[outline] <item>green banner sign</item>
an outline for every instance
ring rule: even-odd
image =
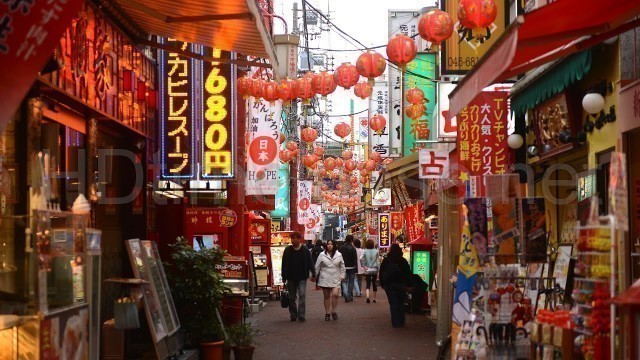
[[[426,112],[419,118],[415,120],[410,118],[406,114],[403,114],[403,148],[402,155],[407,156],[418,151],[418,145],[415,140],[433,140],[436,134],[432,120],[435,109],[436,101],[436,83],[433,81],[436,77],[436,54],[432,53],[419,53],[412,62],[407,65],[407,71],[405,72],[403,86],[403,110],[409,105],[404,98],[407,90],[412,87],[416,87],[422,90],[425,96]]]
[[[430,284],[430,271],[431,253],[428,251],[421,251],[413,251],[413,259],[412,263],[413,269],[413,273],[418,275],[428,284]]]
[[[289,217],[290,205],[290,195],[289,184],[290,180],[289,173],[289,165],[287,164],[280,163],[278,170],[278,191],[276,195],[275,202],[275,210],[270,212],[272,218],[280,218]]]

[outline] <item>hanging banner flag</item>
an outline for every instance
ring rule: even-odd
[[[416,204],[408,206],[404,209],[404,218],[407,230],[406,233],[409,242],[416,240],[425,234],[424,228],[423,217],[424,203],[425,202],[421,201]]]
[[[276,195],[278,191],[279,139],[280,120],[282,107],[282,102],[278,101],[271,103],[262,99],[256,99],[251,97],[249,101],[249,142],[247,156],[246,195]]]
[[[280,163],[278,171],[278,191],[275,197],[275,210],[271,211],[271,218],[284,218],[289,216],[290,208],[289,210],[290,205],[289,170],[289,165],[285,163]]]
[[[389,113],[389,96],[388,81],[376,81],[374,84],[372,94],[369,101],[369,118],[373,117],[374,115],[379,114],[388,119]],[[369,145],[372,152],[374,151],[379,153],[384,158],[391,156],[390,147],[390,141],[389,124],[378,133],[374,131],[369,131]]]
[[[403,212],[391,212],[390,214],[391,226],[391,230],[392,238],[394,239],[400,235],[404,232],[404,226]]]
[[[479,265],[479,262],[477,252],[471,238],[470,224],[469,223],[468,218],[465,214],[465,218],[461,238],[460,254],[458,267],[459,273],[464,274],[468,279],[477,273]]]
[[[422,141],[433,140],[436,135],[432,120],[436,102],[436,83],[431,80],[436,78],[436,53],[418,53],[413,61],[407,64],[407,72],[404,79],[403,90],[403,95],[410,88],[418,88],[424,92],[426,111],[418,119],[413,119],[404,114],[402,126],[403,130],[402,144],[403,156],[408,156],[418,151],[421,146],[417,141]]]
[[[52,56],[65,29],[72,24],[72,20],[77,14],[84,2],[77,0],[61,0],[35,1],[2,1],[0,16],[0,70],[0,82],[3,90],[0,97],[0,133],[4,130],[5,126],[12,118],[22,100],[43,67]]]
[[[315,240],[316,234],[320,234],[321,219],[322,209],[320,204],[311,204],[310,209],[310,215],[305,225],[305,229],[304,240]]]
[[[311,211],[311,196],[313,181],[298,181],[298,185],[297,212],[297,219],[299,224],[306,225],[310,217],[312,216]]]
[[[419,156],[419,179],[435,179],[448,178],[450,174],[449,157],[449,151],[445,150],[429,149],[420,149]]]
[[[379,213],[378,216],[378,223],[379,245],[380,248],[389,248],[391,245],[390,219],[390,213]]]

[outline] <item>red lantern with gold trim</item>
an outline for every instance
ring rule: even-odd
[[[352,151],[347,149],[348,150],[343,150],[341,154],[342,159],[347,160],[349,160],[353,158],[353,153]]]
[[[369,157],[370,159],[375,161],[376,162],[380,162],[382,158],[382,156],[377,152],[372,152]]]
[[[254,79],[251,83],[250,95],[253,97],[258,98],[262,97],[264,84],[264,80],[260,79]]]
[[[412,104],[405,107],[405,114],[410,118],[414,120],[416,120],[423,116],[426,111],[426,108],[424,104]]]
[[[370,128],[377,133],[380,134],[386,126],[387,122],[383,115],[377,114],[370,119],[369,124],[370,124]]]
[[[342,167],[344,165],[344,161],[340,158],[336,158],[336,166],[338,167]]]
[[[292,155],[290,151],[286,149],[280,150],[279,155],[279,157],[281,162],[286,163],[290,161],[292,159]]]
[[[370,159],[365,162],[365,170],[371,171],[375,170],[376,166],[376,162],[374,160]]]
[[[323,160],[324,166],[327,171],[331,171],[335,169],[337,165],[335,159],[331,157],[328,157]]]
[[[350,172],[356,169],[357,164],[356,163],[354,160],[347,160],[344,165],[346,170],[349,172]]]
[[[262,95],[263,99],[271,103],[272,103],[279,99],[278,90],[278,85],[279,84],[274,81],[269,81],[264,83],[263,87],[263,91]]]
[[[407,90],[405,94],[405,100],[411,104],[420,104],[424,103],[425,99],[424,93],[421,89],[414,87],[412,87]]]
[[[343,122],[341,122],[334,127],[334,133],[341,138],[344,138],[348,136],[351,132],[351,128],[347,123]]]
[[[317,156],[312,154],[308,154],[303,156],[303,164],[311,169],[318,160]]]
[[[360,76],[355,65],[346,62],[337,67],[333,75],[336,84],[341,87],[345,89],[349,89],[358,83]]]
[[[335,81],[333,75],[325,71],[323,71],[318,74],[312,79],[313,89],[315,92],[323,96],[326,96],[334,92],[337,86]]]
[[[298,149],[298,144],[296,142],[290,141],[286,144],[286,149],[291,150],[289,151],[294,151]]]
[[[324,148],[320,147],[314,147],[313,152],[313,153],[319,157],[321,157],[324,153]]]
[[[379,76],[383,74],[386,68],[386,61],[381,55],[376,52],[369,50],[359,56],[356,63],[356,67],[360,75],[364,77],[368,78],[370,83],[373,83],[374,79]]]
[[[386,48],[386,52],[388,57],[390,61],[402,68],[403,68],[410,62],[415,58],[417,51],[417,47],[414,40],[408,36],[403,34],[398,34],[389,40]]]
[[[314,142],[317,138],[318,137],[318,133],[316,129],[309,127],[307,127],[301,130],[301,139],[306,142],[310,143]]]
[[[297,83],[295,95],[304,102],[307,102],[317,94],[313,88],[313,81],[314,73],[307,73],[305,76],[301,77],[296,80]]]
[[[420,36],[424,39],[432,43],[431,51],[438,51],[440,43],[450,37],[453,31],[454,25],[453,21],[448,13],[436,8],[422,15],[419,22],[418,29]]]
[[[281,80],[277,87],[277,92],[280,99],[286,102],[289,102],[297,98],[296,94],[297,82],[294,80],[288,78]]]
[[[249,95],[250,97],[252,82],[253,84],[253,79],[248,76],[244,76],[237,79],[237,85],[238,93],[241,95],[246,99]]]
[[[372,85],[367,82],[360,82],[355,85],[354,90],[354,94],[358,97],[362,99],[366,99],[371,96],[373,89]]]
[[[473,36],[477,39],[481,39],[486,36],[488,29],[497,17],[497,7],[494,0],[460,0],[457,12],[457,16],[460,23],[464,27],[472,30]]]

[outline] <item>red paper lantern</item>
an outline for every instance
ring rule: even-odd
[[[292,158],[292,154],[289,150],[285,149],[281,150],[280,149],[279,155],[280,161],[284,163],[285,163],[289,162]]]
[[[382,158],[380,153],[376,152],[372,152],[369,157],[370,159],[375,161],[376,162],[380,162]]]
[[[390,61],[402,68],[403,68],[410,62],[415,58],[417,51],[417,47],[414,40],[408,36],[403,34],[398,34],[389,40],[386,48],[386,52],[388,57]]]
[[[278,96],[281,100],[286,101],[290,101],[296,99],[297,95],[296,96],[297,81],[287,78],[281,81],[277,86],[277,90]]]
[[[350,172],[356,169],[357,164],[356,163],[354,160],[347,160],[344,165],[346,170],[349,172]]]
[[[271,103],[272,103],[279,99],[278,92],[277,87],[278,89],[278,84],[274,81],[269,81],[264,83],[263,87],[263,91],[262,95],[263,99]]]
[[[301,77],[296,80],[297,84],[295,91],[297,97],[307,103],[311,98],[315,97],[316,93],[313,87],[313,77],[314,77],[313,73],[309,73],[302,77]]]
[[[358,97],[362,99],[366,99],[371,96],[373,89],[372,85],[367,82],[360,82],[355,85],[354,90],[354,94]]]
[[[366,177],[370,175],[371,171],[366,169],[364,169],[360,171],[360,175]],[[366,167],[366,164],[365,165]]]
[[[494,0],[460,0],[457,12],[457,16],[462,26],[472,30],[473,36],[477,39],[481,39],[485,37],[488,29],[497,17],[497,7]]]
[[[343,150],[341,154],[342,159],[347,160],[349,160],[353,158],[353,152],[350,150]]]
[[[303,156],[303,164],[306,166],[311,168],[316,163],[318,159],[316,155],[310,154]]]
[[[319,157],[321,157],[324,153],[324,148],[320,147],[314,147],[313,153]]]
[[[336,166],[338,167],[342,167],[344,165],[344,161],[340,158],[338,158],[334,161],[336,161]]]
[[[347,62],[346,62],[337,67],[333,75],[335,83],[340,86],[346,89],[349,89],[358,83],[360,76],[358,73],[356,66],[353,65]]]
[[[283,132],[279,132],[279,143],[281,144],[285,142],[286,141],[286,137],[284,133]]]
[[[262,97],[263,92],[264,80],[260,79],[254,79],[251,83],[250,95],[253,97],[258,98]]]
[[[376,163],[375,161],[370,159],[365,162],[365,170],[372,171],[376,168]]]
[[[370,119],[369,123],[372,130],[379,134],[383,131],[386,126],[386,120],[383,115],[377,114]]]
[[[421,89],[414,87],[412,87],[407,90],[405,94],[405,100],[411,104],[420,104],[424,103],[425,99],[424,93]]]
[[[338,124],[334,127],[334,133],[341,138],[344,138],[348,136],[351,132],[351,127],[347,124],[343,122]]]
[[[298,144],[296,142],[290,141],[286,144],[286,148],[291,151],[294,151],[298,149]]]
[[[359,74],[364,77],[368,78],[371,84],[375,78],[383,74],[386,68],[386,61],[381,55],[376,52],[369,50],[358,57],[356,64],[357,69]]]
[[[422,104],[412,104],[405,107],[405,114],[410,118],[414,120],[416,120],[423,116],[426,110],[426,107]]]
[[[329,72],[323,71],[313,77],[312,82],[313,86],[313,90],[320,95],[325,96],[334,92],[337,86],[333,76]]]
[[[363,170],[364,168],[364,162],[359,162],[357,165],[357,169],[359,170]]]
[[[369,183],[369,179],[368,178],[363,176],[364,177],[360,177],[360,183],[364,185],[368,184]]]
[[[328,186],[325,184],[324,183],[321,187],[322,192],[323,191],[327,191],[328,190]]]
[[[247,76],[244,76],[237,79],[237,85],[238,93],[241,95],[245,98],[249,96],[251,91],[251,87],[254,80]]]
[[[447,12],[445,12],[439,9],[434,9],[422,15],[419,22],[418,29],[420,36],[424,39],[432,43],[431,51],[438,51],[440,43],[450,37],[453,31],[454,25],[453,21]]]
[[[326,169],[322,168],[324,169],[320,169],[319,174],[320,177],[322,178],[326,177],[328,173]]]
[[[307,127],[301,130],[301,137],[304,142],[310,143],[314,142],[317,138],[318,137],[318,133],[316,129],[309,127]]]
[[[336,168],[337,164],[335,159],[331,157],[327,157],[329,158],[325,158],[323,162],[324,164],[325,169],[326,169],[329,171],[331,171]]]

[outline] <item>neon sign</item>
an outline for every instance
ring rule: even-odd
[[[163,90],[161,109],[161,130],[162,142],[161,146],[162,178],[192,178],[194,174],[193,167],[194,152],[193,109],[193,79],[194,61],[175,52],[161,52],[161,86]],[[190,48],[189,44],[170,39],[166,42],[184,51]]]
[[[202,142],[202,177],[209,179],[228,179],[234,177],[235,149],[235,130],[234,125],[235,111],[235,101],[233,96],[235,83],[235,68],[231,65],[218,62],[203,61],[203,119],[201,144]],[[234,54],[216,49],[209,49],[205,51],[212,51],[213,58],[232,58]]]

